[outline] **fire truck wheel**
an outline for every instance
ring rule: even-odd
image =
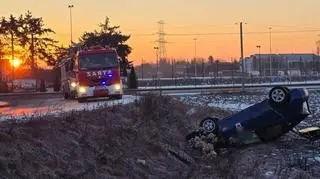
[[[66,92],[64,92],[64,99],[69,99],[69,94]]]

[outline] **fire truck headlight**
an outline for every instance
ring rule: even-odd
[[[82,93],[86,93],[86,88],[84,87],[79,87],[79,93],[84,94]]]
[[[115,84],[114,86],[115,90],[119,91],[121,89],[121,85],[119,84]]]
[[[72,88],[74,88],[78,85],[74,82],[72,82],[71,85]]]

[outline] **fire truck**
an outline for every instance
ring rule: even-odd
[[[63,60],[60,64],[61,74],[61,88],[65,99],[76,99],[80,102],[84,102],[91,98],[95,98],[106,97],[117,99],[121,99],[123,94],[123,90],[119,63],[120,59],[115,49],[110,48],[106,48],[99,46],[93,46],[93,47],[80,50],[71,58]]]

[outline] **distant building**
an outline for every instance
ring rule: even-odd
[[[254,75],[267,76],[274,75],[272,76],[285,75],[309,75],[318,74],[320,71],[320,56],[311,53],[309,54],[270,54],[272,55],[266,54],[255,54],[245,58],[244,61],[244,71],[249,74]]]

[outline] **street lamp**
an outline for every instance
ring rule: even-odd
[[[194,75],[196,78],[197,74],[196,64],[197,52],[197,45],[196,47],[197,43],[196,45],[197,38],[195,38],[193,39],[195,44],[193,45],[195,45],[194,48],[194,58],[195,62],[194,67]]]
[[[156,65],[157,67],[156,76],[158,82],[159,67],[159,59],[158,55],[159,57],[158,50],[159,52],[159,47],[154,47],[154,48],[156,51]]]
[[[68,7],[70,11],[70,34],[71,36],[70,45],[71,47],[73,42],[72,33],[72,7],[73,9],[74,5],[68,5]]]
[[[270,76],[272,76],[272,61],[271,57],[272,49],[271,44],[272,46],[271,41],[271,33],[272,27],[269,27],[269,36],[270,50],[269,60],[270,64]]]

